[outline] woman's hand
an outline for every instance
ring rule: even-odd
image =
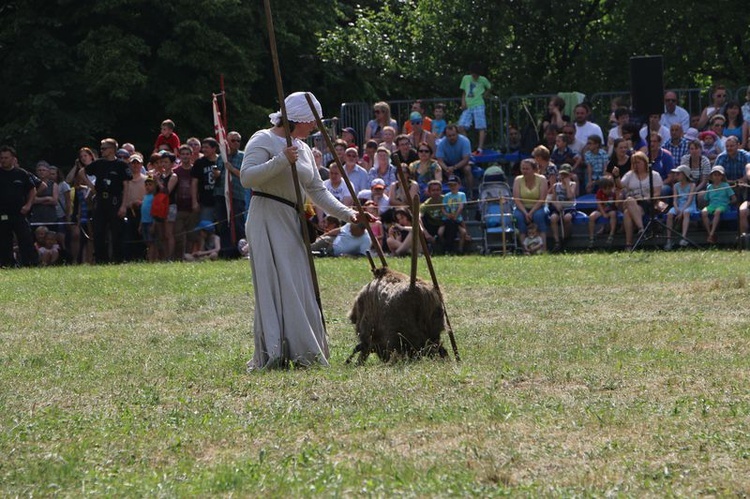
[[[284,154],[290,163],[291,164],[296,162],[298,158],[298,148],[295,146],[291,146],[284,149]]]

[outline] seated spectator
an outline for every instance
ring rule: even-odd
[[[432,119],[428,116],[421,100],[415,100],[411,107],[410,115],[416,113],[423,117],[423,123],[422,129],[431,133],[432,129]],[[404,124],[404,128],[403,133],[407,135],[412,133],[413,127],[408,119]],[[422,140],[418,140],[420,141],[414,143],[415,145]]]
[[[535,223],[530,223],[527,228],[527,236],[522,242],[523,250],[525,255],[531,255],[542,254],[544,251],[545,241],[545,237],[539,233],[539,229]]]
[[[726,138],[726,151],[720,154],[716,159],[715,165],[722,165],[726,178],[730,181],[735,181],[744,176],[745,166],[750,160],[750,153],[739,148],[739,141],[734,135]]]
[[[418,159],[418,155],[416,151],[412,146],[409,136],[402,134],[397,137],[396,140],[397,149],[391,156],[391,161],[397,168],[407,164],[407,166]]]
[[[323,183],[327,190],[339,201],[348,206],[353,206],[353,200],[349,191],[344,181],[338,165],[335,162],[330,165],[329,175],[329,179],[324,181]],[[322,230],[325,227],[326,217],[322,210],[318,207],[315,207],[318,223]]]
[[[589,238],[589,249],[593,249],[595,242],[595,227],[596,223],[599,218],[607,218],[609,225],[609,232],[606,243],[608,248],[612,245],[617,226],[617,207],[616,203],[617,197],[617,192],[615,188],[615,183],[611,177],[605,176],[600,180],[596,195],[596,209],[589,216],[588,222]]]
[[[455,240],[458,236],[458,253],[463,254],[465,240],[469,240],[462,213],[467,201],[465,193],[460,191],[460,179],[455,175],[449,177],[447,183],[450,191],[443,196],[442,213],[442,224],[438,231],[438,237],[443,240],[445,250],[450,254],[454,253]]]
[[[412,236],[412,228],[413,222],[412,215],[405,209],[399,208],[394,211],[394,218],[395,222],[390,227],[388,231],[388,236],[386,241],[389,251],[395,256],[403,256],[411,254]]]
[[[160,132],[155,142],[153,152],[157,153],[162,150],[166,150],[175,155],[179,154],[180,140],[176,133],[174,133],[175,123],[170,119],[166,119],[161,123]]]
[[[685,134],[690,127],[690,115],[686,110],[677,104],[678,100],[676,92],[671,91],[667,91],[664,96],[664,111],[661,116],[660,121],[660,125],[670,128],[674,124],[679,124]]]
[[[627,250],[632,249],[633,242],[634,228],[638,228],[639,238],[644,229],[643,218],[645,214],[651,214],[654,209],[651,192],[651,187],[653,183],[653,197],[658,198],[661,194],[663,182],[658,172],[649,170],[649,158],[643,153],[639,151],[632,155],[631,162],[631,170],[622,177],[621,182],[624,191],[623,212],[623,220],[625,232]]]
[[[576,133],[576,139],[585,143],[591,135],[598,135],[603,143],[604,137],[602,131],[598,124],[589,121],[590,109],[587,104],[578,104],[574,110],[574,114]]]
[[[377,202],[371,199],[366,201],[363,205],[364,209],[374,218],[370,222],[371,229],[376,240],[372,244],[373,250],[380,241],[384,242],[383,235],[384,237],[383,224],[379,218],[380,214],[380,210]],[[388,199],[383,196],[386,200],[386,204]],[[375,190],[373,187],[373,193]]]
[[[702,145],[699,140],[692,140],[688,147],[688,154],[683,156],[680,161],[680,165],[687,165],[691,172],[691,181],[696,184],[696,191],[703,191],[707,184],[711,168],[710,160],[703,154]],[[703,132],[712,134],[714,132]]]
[[[631,169],[631,157],[627,140],[623,138],[619,138],[614,140],[613,150],[605,169],[605,173],[612,176],[613,179],[618,179],[620,178]]]
[[[547,220],[544,208],[548,190],[546,178],[538,173],[536,163],[531,159],[523,159],[520,166],[521,174],[515,178],[513,186],[513,197],[515,201],[515,207],[513,215],[519,232],[521,243],[527,238],[527,226],[533,222],[542,234],[546,234],[547,228]],[[544,240],[542,250],[546,249],[546,242]]]
[[[369,171],[374,164],[375,158],[375,154],[378,148],[378,143],[374,140],[370,140],[365,143],[364,152],[361,159],[360,164],[365,170]]]
[[[438,235],[438,230],[443,226],[442,212],[443,198],[441,182],[434,180],[429,182],[427,187],[428,197],[426,201],[421,204],[420,211],[422,223],[425,229],[425,237],[428,243],[434,243]]]
[[[318,256],[328,256],[333,254],[333,242],[340,229],[341,223],[338,218],[331,216],[325,216],[320,220],[319,229],[323,232],[311,243],[311,251]]]
[[[359,159],[357,149],[353,147],[349,147],[345,152],[344,171],[341,176],[345,173],[354,188],[355,193],[356,192],[370,188],[370,182],[368,172],[358,164]]]
[[[720,153],[725,151],[725,147],[726,137],[724,137],[723,133],[726,123],[726,117],[720,114],[717,114],[712,117],[707,128],[712,131],[717,135],[717,139],[716,144],[719,149]]]
[[[674,175],[671,173],[674,168],[674,160],[669,152],[661,146],[661,137],[657,132],[652,132],[650,136],[649,159],[652,163],[651,166],[654,171],[658,172],[662,179],[663,183],[661,194],[664,196],[672,196],[672,186],[675,182]]]
[[[553,96],[550,100],[548,104],[547,110],[542,119],[540,131],[543,132],[547,129],[548,125],[552,124],[556,126],[557,130],[560,130],[567,123],[571,122],[570,116],[564,115],[565,105],[565,100],[559,96]]]
[[[321,164],[324,168],[333,158],[332,152],[328,148],[327,142],[325,141],[323,136],[321,132],[317,132],[313,134],[313,150],[317,150],[321,156],[321,161],[319,167],[319,169]]]
[[[334,256],[358,256],[365,255],[368,250],[370,250],[372,243],[363,223],[345,223],[340,229],[333,242],[333,252]]]
[[[733,100],[727,103],[725,111],[725,115],[726,121],[722,133],[723,137],[735,136],[740,142],[743,145],[746,141],[744,121],[739,103]]]
[[[191,252],[183,254],[183,260],[192,262],[195,261],[214,260],[218,259],[220,247],[220,237],[214,233],[214,224],[209,220],[201,220],[194,230],[198,233]]]
[[[675,123],[670,126],[670,139],[664,144],[664,148],[669,151],[675,161],[679,161],[683,156],[687,155],[690,141],[684,137],[682,126],[678,123]]]
[[[380,178],[376,178],[371,181],[371,193],[369,201],[378,208],[378,212],[376,215],[382,214],[390,208],[389,199],[385,192],[386,182]]]
[[[745,167],[745,176],[738,181],[737,198],[740,205],[738,215],[740,235],[747,238],[750,215],[750,162]]]
[[[343,165],[345,161],[345,154],[348,147],[346,142],[341,139],[334,140],[334,153],[338,159],[341,164]],[[337,163],[333,157],[325,166],[330,170],[332,164]]]
[[[657,133],[660,135],[662,144],[666,144],[670,139],[670,129],[660,124],[661,114],[650,114],[649,116],[648,123],[641,128],[639,134],[644,141],[648,140],[647,137],[652,133]]]
[[[711,163],[713,164],[718,156],[722,151],[718,144],[718,136],[714,131],[710,130],[699,133],[699,140],[701,141],[702,155],[708,158]]]
[[[405,176],[409,186],[408,193],[404,194],[400,181],[396,181],[389,186],[388,196],[389,204],[392,209],[403,208],[407,208],[411,206],[411,201],[415,195],[418,195],[419,189],[417,182],[410,178],[410,171],[408,166],[403,166],[402,170]],[[392,213],[386,212],[384,215],[386,224],[392,219]]]
[[[607,153],[602,147],[602,139],[597,135],[591,135],[588,139],[586,152],[584,154],[584,162],[586,166],[586,183],[585,192],[590,193],[595,192],[598,187],[598,183],[604,174],[606,165],[609,161],[609,157]]]
[[[564,125],[561,131],[567,138],[568,147],[572,150],[574,154],[579,155],[581,158],[585,150],[586,143],[578,140],[576,136],[576,128],[574,124],[570,123]]]
[[[507,153],[517,153],[521,151],[522,145],[522,137],[520,131],[518,127],[514,125],[509,125],[508,130],[508,144]],[[575,131],[573,128],[573,136]]]
[[[375,118],[369,121],[367,124],[365,132],[365,141],[374,140],[379,142],[384,140],[383,133],[385,127],[391,127],[397,134],[398,126],[396,120],[391,117],[391,110],[388,103],[382,101],[374,103],[373,107],[373,111]]]
[[[446,128],[445,139],[440,141],[435,157],[438,163],[441,167],[445,176],[455,175],[459,176],[463,176],[466,189],[470,196],[473,189],[473,176],[470,163],[471,151],[471,145],[468,138],[458,133],[458,127],[454,124],[449,124]]]
[[[679,165],[673,172],[677,180],[674,185],[674,189],[672,205],[667,215],[667,238],[664,250],[672,250],[672,228],[675,222],[681,223],[682,229],[682,238],[678,244],[683,247],[688,246],[687,234],[690,222],[690,217],[693,213],[697,213],[695,185],[692,180],[692,173],[690,169],[687,165]]]
[[[551,231],[555,242],[553,248],[553,252],[559,252],[562,248],[562,244],[560,236],[560,227],[558,226],[562,221],[563,231],[563,238],[571,237],[572,231],[572,222],[576,212],[576,199],[577,187],[575,182],[571,180],[572,167],[568,164],[564,164],[560,167],[559,174],[560,181],[554,183],[550,193],[550,199],[548,205]]]
[[[60,246],[58,243],[56,232],[47,230],[49,231],[44,232],[43,241],[42,245],[38,249],[39,261],[42,266],[46,266],[53,265],[58,262],[60,255]]]
[[[412,125],[412,130],[408,135],[411,145],[416,148],[418,147],[421,142],[426,142],[430,147],[434,152],[436,140],[435,135],[428,131],[422,128],[423,119],[421,114],[417,112],[411,112],[409,123]]]
[[[550,161],[551,156],[548,148],[542,144],[533,149],[531,154],[536,163],[540,173],[544,175],[548,182],[548,192],[550,191],[558,179],[558,166]]]
[[[390,154],[385,147],[379,147],[375,155],[374,164],[370,169],[368,173],[368,177],[371,183],[375,179],[379,178],[384,181],[385,185],[389,185],[397,180],[397,172],[396,167],[391,162]]]
[[[704,197],[707,206],[701,210],[701,217],[705,228],[708,234],[707,239],[708,244],[712,244],[717,242],[716,233],[722,214],[730,210],[730,205],[737,201],[734,193],[726,180],[725,170],[721,165],[716,165],[711,169],[710,182],[706,189]],[[713,218],[709,222],[709,217]]]
[[[424,128],[432,132],[436,136],[437,140],[443,139],[447,122],[445,116],[445,104],[441,103],[436,103],[434,109],[434,118],[432,121],[432,128],[431,130],[425,127]],[[425,122],[426,125],[426,119]]]
[[[323,153],[318,149],[314,147],[312,151],[316,166],[320,175],[321,179],[325,181],[329,178],[329,170],[324,166],[323,159]]]
[[[357,143],[357,137],[356,130],[352,127],[346,127],[341,130],[341,139],[347,144],[347,148],[354,148],[357,152],[359,156],[359,149]]]
[[[396,144],[395,139],[397,134],[395,128],[387,126],[383,130],[383,140],[379,143],[379,147],[386,148],[389,152],[390,155],[396,152],[398,148]]]
[[[639,151],[647,153],[648,147],[646,141],[641,138],[639,133],[639,129],[637,125],[633,123],[626,123],[622,128],[623,137],[628,143],[628,147],[631,152]]]
[[[432,159],[433,155],[433,149],[427,142],[423,142],[418,145],[418,150],[419,160],[412,163],[409,166],[411,178],[416,179],[419,186],[420,198],[422,201],[428,197],[427,188],[429,182],[436,180],[442,183],[442,170],[440,166],[436,161]]]
[[[555,146],[550,155],[550,160],[554,165],[567,163],[575,167],[580,161],[580,157],[569,146],[569,135],[560,133],[556,137],[555,142]]]
[[[624,107],[620,107],[615,110],[614,115],[618,125],[614,127],[608,132],[607,146],[608,152],[612,154],[614,147],[614,141],[619,138],[623,138],[623,126],[630,122],[630,112],[628,108]]]
[[[543,137],[539,145],[546,147],[549,151],[553,150],[556,144],[556,140],[559,130],[559,128],[554,124],[550,124],[543,130]]]
[[[700,130],[707,126],[714,115],[722,114],[727,100],[727,90],[725,86],[721,85],[717,85],[712,92],[712,103],[703,110],[697,123],[696,128]]]

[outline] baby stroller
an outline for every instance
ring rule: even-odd
[[[503,170],[496,165],[486,170],[479,187],[479,204],[482,221],[483,237],[483,253],[487,255],[498,251],[505,255],[509,251],[514,252],[517,248],[517,241],[513,213],[514,206],[512,198],[512,190],[506,182]]]

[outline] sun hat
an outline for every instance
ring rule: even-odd
[[[715,165],[711,170],[710,173],[712,174],[717,172],[721,174],[723,176],[725,176],[725,170],[723,166],[719,165]]]
[[[683,173],[690,180],[693,178],[691,177],[692,173],[690,167],[686,165],[680,165],[675,168],[671,170],[671,172],[676,174]]]
[[[212,221],[208,220],[201,220],[195,228],[194,231],[207,230],[205,231],[213,232],[214,230],[214,224]]]
[[[570,164],[566,163],[565,163],[560,166],[559,170],[559,174],[565,174],[570,175],[572,171],[572,168]]]

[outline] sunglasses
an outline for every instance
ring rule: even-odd
[[[411,120],[411,123],[414,124],[422,124],[422,121],[420,120]]]

